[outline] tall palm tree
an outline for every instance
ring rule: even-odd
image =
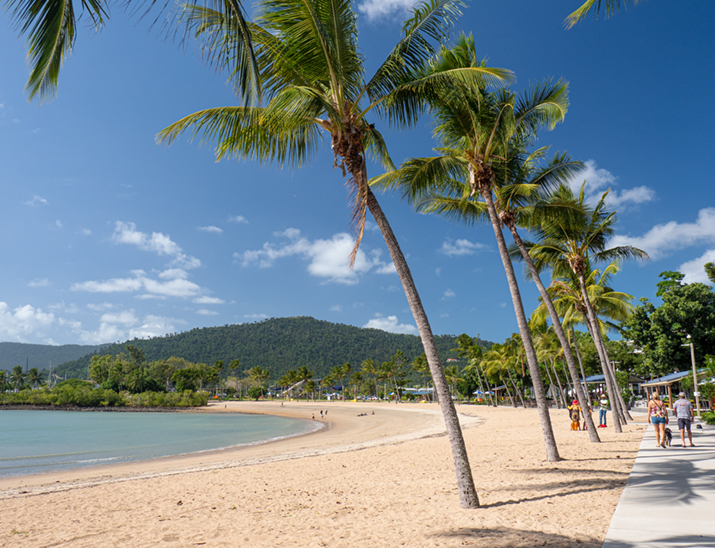
[[[609,362],[597,320],[597,315],[587,291],[585,274],[589,267],[600,262],[608,262],[633,258],[648,259],[647,253],[632,246],[606,247],[614,232],[616,213],[608,210],[605,203],[608,192],[603,195],[594,207],[589,206],[585,201],[584,183],[577,198],[568,186],[562,184],[545,202],[556,207],[552,210],[545,208],[542,213],[532,216],[531,227],[536,237],[536,243],[524,242],[537,270],[548,268],[552,271],[552,277],[557,278],[572,274],[577,278],[583,302],[586,306],[588,326],[593,337],[602,367],[611,401],[618,400],[613,407],[620,421],[625,423],[625,406],[617,386],[615,374]],[[561,211],[554,216],[551,211]],[[615,424],[617,432],[621,425]]]
[[[378,383],[378,369],[372,359],[368,358],[361,363],[361,369],[364,375],[371,377],[374,383],[375,392],[375,396],[378,397],[379,396]]]
[[[260,0],[258,4],[258,17],[250,29],[260,77],[263,106],[242,106],[207,109],[185,117],[159,133],[158,140],[169,144],[184,131],[217,143],[216,158],[231,156],[300,167],[314,156],[323,131],[330,139],[335,162],[347,178],[353,197],[353,225],[356,242],[349,261],[354,262],[364,229],[367,210],[371,212],[384,238],[416,322],[438,394],[448,396],[440,399],[453,454],[461,505],[470,508],[479,505],[456,412],[449,396],[443,370],[428,320],[407,264],[390,225],[368,183],[366,156],[371,155],[388,168],[393,168],[382,135],[367,118],[374,113],[401,127],[413,126],[424,111],[420,91],[428,83],[448,87],[454,82],[482,77],[501,81],[511,76],[508,71],[479,66],[416,80],[417,70],[433,53],[460,15],[461,0],[430,0],[415,7],[412,16],[403,26],[403,36],[371,78],[366,80],[363,58],[358,48],[357,18],[350,0]],[[188,8],[187,16],[198,36],[210,36],[219,56],[224,45],[235,41],[223,14],[194,5]]]
[[[600,439],[590,412],[590,402],[580,380],[579,372],[571,350],[570,344],[549,294],[519,233],[517,226],[528,226],[532,215],[542,207],[543,199],[551,189],[565,182],[584,166],[581,162],[573,161],[564,153],[555,155],[543,168],[540,163],[549,147],[542,147],[527,155],[517,150],[510,158],[511,181],[500,187],[496,204],[500,221],[510,230],[516,250],[511,250],[512,259],[523,260],[527,265],[529,276],[538,288],[543,304],[550,317],[554,332],[563,350],[563,356],[569,372],[575,392],[581,406],[585,410],[584,419],[591,442],[598,443]]]
[[[36,97],[43,101],[53,98],[56,94],[60,69],[75,45],[77,21],[84,16],[88,17],[96,30],[101,30],[109,16],[110,1],[104,0],[82,0],[78,18],[76,7],[72,0],[7,0],[6,6],[20,35],[25,35],[27,44],[30,74],[26,87],[30,100]],[[247,96],[256,96],[258,92],[258,70],[241,0],[206,0],[205,5],[226,16],[226,24],[230,26],[235,37],[231,45],[233,62],[236,73],[235,81],[238,88]],[[144,0],[152,7],[156,0]],[[130,0],[124,3],[129,8]],[[137,8],[135,0],[133,8]],[[171,3],[165,2],[164,7]]]
[[[464,333],[457,338],[458,347],[451,350],[457,352],[459,357],[468,361],[468,365],[465,368],[464,372],[473,371],[476,376],[482,395],[487,394],[492,405],[496,406],[492,392],[488,384],[485,389],[482,377],[484,376],[481,368],[481,364],[483,356],[483,351],[477,342],[473,342],[471,337]]]
[[[470,224],[483,219],[489,219],[495,235],[510,289],[520,334],[524,343],[536,398],[548,461],[560,461],[546,401],[540,370],[529,332],[518,285],[502,230],[493,195],[502,181],[508,181],[509,156],[534,138],[538,129],[545,126],[550,128],[563,119],[568,105],[567,84],[562,82],[538,84],[520,96],[510,90],[488,91],[484,81],[456,82],[449,88],[424,85],[422,89],[428,98],[435,125],[434,133],[440,142],[440,156],[408,160],[397,170],[376,178],[372,184],[386,188],[402,188],[404,198],[416,204],[421,211],[437,213]],[[431,73],[439,74],[467,67],[479,67],[485,64],[477,58],[473,37],[462,36],[454,48],[441,50],[438,60],[431,65]]]

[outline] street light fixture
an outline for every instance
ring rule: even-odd
[[[694,384],[694,394],[696,402],[697,417],[700,419],[701,418],[700,397],[699,399],[700,393],[698,389],[698,381],[695,360],[694,345],[692,341],[691,336],[687,333],[688,344],[687,344],[681,346],[690,346],[692,367]]]

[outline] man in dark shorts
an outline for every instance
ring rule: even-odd
[[[679,393],[679,399],[673,404],[673,409],[678,420],[678,424],[683,447],[686,447],[685,440],[685,430],[687,430],[690,446],[690,447],[694,447],[691,429],[691,423],[694,419],[693,408],[691,402],[686,399],[684,391]]]

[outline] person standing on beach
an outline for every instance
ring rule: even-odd
[[[657,391],[654,391],[650,403],[649,401],[647,419],[653,424],[656,434],[656,445],[665,448],[664,431],[668,415],[666,406],[659,398]]]
[[[599,428],[607,428],[607,411],[609,402],[605,394],[603,394],[599,402]]]
[[[690,447],[695,447],[692,439],[691,424],[694,420],[694,416],[692,403],[685,398],[685,392],[679,392],[679,399],[674,403],[673,408],[676,418],[677,416],[682,443],[682,447],[686,447],[685,440],[685,430],[687,429]]]

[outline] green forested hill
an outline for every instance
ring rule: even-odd
[[[403,351],[410,361],[424,352],[419,337],[412,335],[395,334],[375,329],[368,329],[316,320],[310,317],[270,318],[261,322],[206,328],[197,328],[183,333],[145,340],[136,339],[127,343],[142,349],[148,362],[176,356],[197,363],[214,364],[218,359],[226,363],[239,358],[241,372],[258,365],[271,371],[271,379],[277,379],[289,370],[305,365],[315,372],[316,376],[323,376],[333,367],[349,361],[356,368],[366,359],[371,358],[377,363],[389,360],[397,350]],[[91,354],[80,359],[60,365],[55,372],[62,376],[86,378]],[[443,360],[457,355],[449,350],[457,346],[455,335],[442,335],[435,338]],[[102,347],[101,354],[115,355],[126,351],[122,343]],[[481,345],[490,346],[488,342],[480,341]]]
[[[40,369],[47,369],[52,362],[53,367],[64,362],[76,359],[99,350],[100,346],[74,345],[67,345],[57,346],[8,342],[0,342],[0,369],[8,370],[17,365],[36,367]]]

